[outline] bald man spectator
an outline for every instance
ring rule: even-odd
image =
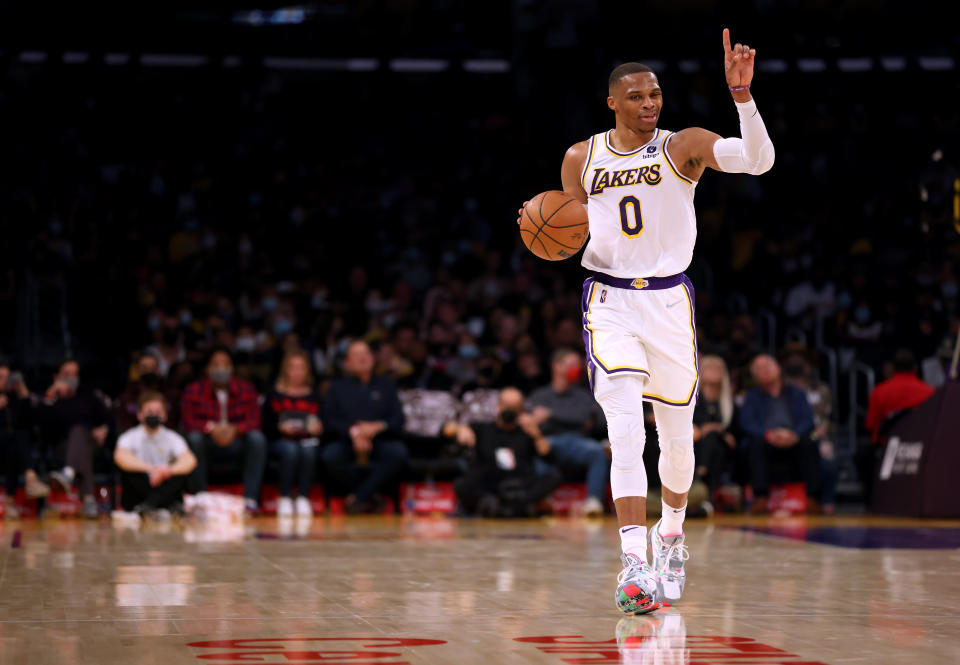
[[[820,460],[818,447],[811,437],[814,427],[814,417],[804,392],[782,380],[780,364],[770,355],[759,355],[750,363],[750,370],[756,385],[746,395],[740,416],[743,450],[748,462],[751,486],[755,497],[751,512],[762,513],[767,512],[770,482],[775,476],[781,482],[803,480],[811,512],[817,511],[820,488]]]
[[[189,481],[193,492],[205,491],[208,483],[209,461],[213,458],[241,458],[243,462],[244,497],[247,511],[252,513],[258,511],[261,483],[266,463],[267,441],[261,430],[261,413],[258,393],[250,382],[233,375],[234,366],[229,352],[220,347],[210,354],[205,377],[186,387],[181,402],[182,428],[197,462]]]
[[[539,428],[534,417],[524,412],[524,396],[515,388],[505,388],[500,394],[496,420],[492,423],[476,423],[458,426],[457,439],[460,444],[473,450],[473,458],[470,469],[453,484],[464,513],[488,517],[511,516],[533,516],[537,503],[548,496],[562,481],[561,474],[552,467],[537,473],[536,460],[550,451],[550,444]]]
[[[345,507],[348,513],[374,512],[380,509],[383,496],[395,483],[406,464],[407,450],[401,438],[404,421],[403,409],[394,384],[388,377],[374,375],[375,357],[368,344],[362,341],[354,341],[347,349],[344,361],[345,377],[333,381],[327,394],[324,423],[332,440],[323,449],[322,456],[333,490],[346,496]],[[365,477],[360,471],[367,469]]]

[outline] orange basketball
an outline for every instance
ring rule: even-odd
[[[527,248],[540,258],[552,261],[563,260],[576,254],[585,244],[588,234],[588,216],[585,208],[577,199],[562,191],[550,190],[536,195],[524,208],[520,223],[520,234]]]

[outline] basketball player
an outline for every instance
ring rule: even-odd
[[[612,452],[611,487],[620,529],[623,569],[618,578],[617,606],[627,614],[645,613],[680,599],[685,583],[684,561],[689,557],[682,533],[688,494],[694,473],[692,420],[698,385],[698,374],[693,287],[683,272],[691,261],[696,235],[694,189],[706,168],[729,173],[764,174],[774,163],[774,149],[750,92],[756,51],[740,43],[731,48],[729,30],[723,29],[723,40],[726,80],[740,117],[741,138],[725,138],[701,128],[690,128],[674,133],[657,127],[664,100],[656,74],[646,65],[626,62],[611,72],[607,105],[615,113],[615,128],[571,146],[562,163],[563,190],[587,206],[590,236],[581,264],[594,273],[585,281],[582,302],[584,335],[592,389],[606,416]],[[642,458],[645,440],[641,401],[652,401],[660,443],[659,472],[662,485],[662,519],[646,534],[647,481]],[[653,560],[647,561],[648,540]]]

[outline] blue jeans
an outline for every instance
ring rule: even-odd
[[[261,484],[266,464],[267,444],[265,436],[259,431],[254,430],[237,436],[228,446],[222,447],[213,442],[211,437],[201,432],[190,432],[186,437],[189,446],[197,459],[197,465],[190,477],[190,489],[195,493],[207,490],[208,478],[208,459],[213,458],[243,458],[243,468],[244,497],[259,501]]]
[[[279,472],[278,477],[279,493],[281,497],[290,497],[295,475],[297,478],[300,497],[309,497],[310,490],[313,483],[317,458],[318,446],[305,445],[298,441],[282,439],[273,442],[273,448],[279,459]]]
[[[331,481],[341,494],[353,494],[357,502],[366,502],[397,478],[404,469],[408,455],[406,447],[401,440],[375,439],[369,462],[369,473],[360,481],[360,470],[351,441],[334,441],[327,444],[322,451],[322,458]]]
[[[586,476],[587,492],[589,497],[594,497],[603,502],[605,499],[610,470],[610,460],[602,444],[594,439],[577,433],[562,433],[546,437],[551,446],[554,460],[558,465],[582,467],[586,467]],[[550,468],[549,464],[539,458],[535,461],[538,473]]]

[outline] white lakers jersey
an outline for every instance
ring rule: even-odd
[[[696,222],[693,201],[696,183],[680,173],[666,152],[673,132],[657,129],[649,143],[629,153],[616,152],[610,142],[610,132],[600,133],[590,138],[588,156],[582,175],[582,184],[588,195],[588,210],[590,238],[582,259],[582,265],[588,269],[623,278],[668,276],[683,272],[691,262],[696,236]]]

